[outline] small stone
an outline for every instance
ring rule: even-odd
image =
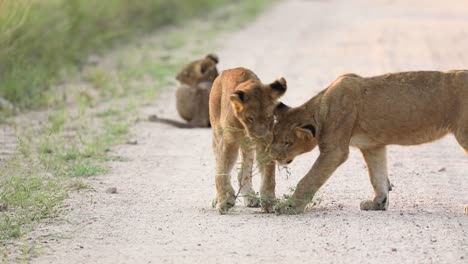
[[[198,242],[197,246],[201,246],[200,242],[199,244]]]
[[[106,193],[112,194],[116,194],[117,192],[117,188],[115,187],[109,187],[108,189],[107,187]]]
[[[431,238],[431,242],[437,242],[437,239],[435,238]]]
[[[444,168],[443,166],[442,168],[437,171],[440,172],[445,172],[446,170],[445,166]]]
[[[139,142],[135,139],[130,139],[132,140],[129,140],[128,139],[127,144],[132,145],[137,145],[138,143]]]
[[[390,249],[393,251],[391,252],[396,252],[398,250],[395,248]]]
[[[8,205],[6,204],[0,204],[0,212],[3,212],[8,210]]]

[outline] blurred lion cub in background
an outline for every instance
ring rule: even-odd
[[[177,75],[176,78],[180,83],[179,87],[176,91],[176,108],[179,114],[188,123],[185,123],[174,120],[159,117],[155,115],[150,116],[149,121],[159,122],[175,126],[181,128],[210,127],[208,102],[211,89],[213,82],[218,75],[218,71],[216,66],[219,61],[218,57],[214,54],[208,54],[202,59],[194,61],[185,66]]]

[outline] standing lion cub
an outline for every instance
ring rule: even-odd
[[[287,88],[285,79],[281,78],[270,84],[263,84],[253,72],[243,67],[224,71],[214,81],[209,101],[209,111],[213,134],[213,148],[216,159],[216,186],[217,194],[213,204],[221,215],[226,213],[230,207],[235,206],[236,194],[230,182],[230,173],[237,159],[240,148],[242,166],[238,176],[240,193],[244,198],[245,205],[251,207],[261,206],[263,212],[272,212],[275,201],[275,163],[266,154],[268,145],[271,141],[271,134],[274,121],[273,113],[278,98],[284,94]],[[261,200],[258,199],[252,186],[252,170],[255,147],[257,161],[262,178],[260,190]]]
[[[446,72],[428,71],[417,72],[404,72],[364,78],[354,74],[342,75],[326,89],[298,108],[290,108],[281,103],[275,110],[278,120],[274,128],[274,139],[271,153],[274,159],[283,164],[289,163],[298,155],[310,151],[318,144],[320,151],[320,155],[308,173],[300,180],[291,199],[278,203],[275,209],[277,213],[288,214],[301,213],[319,189],[339,166],[347,160],[350,146],[358,147],[362,153],[368,168],[371,182],[376,196],[371,200],[362,201],[361,210],[386,210],[388,206],[390,185],[387,172],[386,145],[394,144],[403,145],[416,145],[436,140],[451,132],[463,149],[468,153],[468,71],[450,71]]]

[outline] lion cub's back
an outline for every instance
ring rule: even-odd
[[[435,71],[421,71],[419,72],[406,72],[390,74],[356,80],[356,88],[359,92],[357,108],[359,119],[359,127],[384,143],[391,144],[410,145],[424,143],[438,138],[446,134],[447,130],[455,124],[462,113],[467,111],[464,102],[468,103],[468,83],[464,83],[462,79],[468,80],[468,75],[466,71],[439,72]]]

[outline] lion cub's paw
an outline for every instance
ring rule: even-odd
[[[262,199],[261,202],[261,206],[262,210],[260,210],[264,213],[273,213],[275,212],[275,208],[276,200],[266,199]]]
[[[283,214],[290,215],[294,215],[302,213],[304,210],[304,208],[296,205],[295,203],[289,200],[282,200],[284,201],[280,201],[274,206],[274,210],[277,215]]]
[[[360,207],[361,210],[370,211],[383,210],[387,210],[388,206],[388,203],[386,198],[385,200],[381,202],[377,202],[373,200],[366,200],[361,202]]]
[[[254,193],[246,195],[243,199],[244,203],[245,206],[255,208],[260,207],[260,200],[258,196]]]
[[[216,206],[215,206],[219,214],[223,214],[227,213],[229,209],[235,205],[235,196],[233,192],[227,192],[225,193],[217,196],[216,202]]]
[[[464,209],[464,213],[468,215],[468,205],[465,205]]]
[[[265,205],[264,207],[263,205],[261,211],[264,213],[273,213],[275,212],[275,208],[274,205]]]

